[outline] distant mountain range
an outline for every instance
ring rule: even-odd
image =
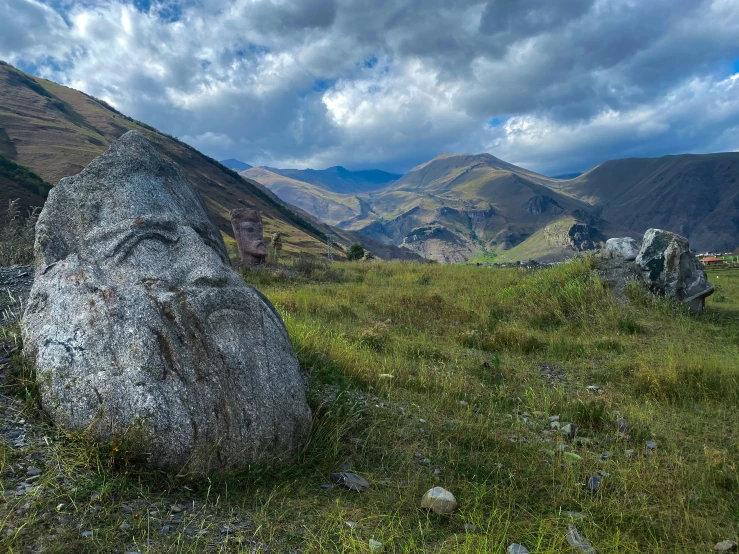
[[[585,173],[547,177],[505,162],[489,154],[441,155],[400,177],[384,174],[385,182],[350,181],[345,176],[341,185],[332,180],[335,174],[352,174],[341,167],[324,170],[279,170],[272,168],[252,168],[240,173],[269,187],[279,197],[330,224],[358,232],[381,242],[405,247],[425,257],[448,262],[475,260],[561,259],[602,244],[612,236],[641,236],[650,226],[672,230],[689,238],[693,249],[731,251],[739,246],[739,153],[670,156],[654,159],[626,159],[606,162]]]
[[[228,210],[242,205],[262,210],[267,236],[276,231],[282,232],[286,252],[324,253],[328,234],[341,246],[359,241],[382,258],[421,256],[441,261],[541,259],[562,259],[579,250],[591,249],[613,236],[640,236],[648,227],[662,227],[688,237],[694,250],[734,251],[739,245],[739,153],[667,156],[654,159],[625,159],[606,162],[577,177],[566,175],[552,178],[512,165],[489,154],[441,155],[402,176],[377,170],[351,171],[339,166],[321,170],[255,168],[237,160],[225,160],[241,170],[240,174],[171,136],[126,116],[102,101],[66,87],[29,75],[0,61],[0,205],[7,205],[8,199],[19,198],[24,206],[42,205],[47,191],[63,176],[76,174],[126,130],[136,129],[149,139],[165,157],[177,162],[201,194],[211,214],[225,235],[231,234]]]

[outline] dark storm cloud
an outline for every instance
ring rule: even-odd
[[[612,157],[739,148],[739,84],[732,74],[739,56],[739,3],[734,0],[500,0],[482,1],[448,0],[184,0],[179,2],[100,0],[72,1],[0,0],[0,57],[108,100],[124,112],[183,138],[215,157],[235,157],[251,163],[300,166],[341,165],[405,170],[444,151],[485,151],[547,173],[578,170]]]

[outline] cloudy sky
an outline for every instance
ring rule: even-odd
[[[78,0],[0,0],[0,58],[22,69],[84,91],[109,102],[123,112],[174,135],[216,158],[234,157],[252,164],[320,168],[341,164],[351,169],[378,168],[402,172],[443,152],[489,152],[505,160],[548,174],[582,171],[607,159],[680,153],[739,150],[739,0]]]

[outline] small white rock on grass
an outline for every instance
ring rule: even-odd
[[[726,553],[737,552],[739,549],[737,543],[731,540],[725,540],[718,543],[713,547],[714,552],[722,553]]]
[[[569,524],[567,530],[566,538],[571,547],[576,551],[585,554],[597,554],[597,551],[592,546],[590,542],[582,536],[574,525]]]
[[[458,504],[453,494],[441,487],[434,487],[425,493],[421,500],[421,508],[430,509],[435,513],[440,515],[447,514],[454,512],[458,506]]]

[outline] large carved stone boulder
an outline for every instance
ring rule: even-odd
[[[282,320],[268,300],[233,272],[219,231],[210,220],[198,196],[175,165],[164,161],[150,143],[137,133],[128,132],[76,176],[64,178],[52,191],[36,225],[36,276],[23,320],[27,350],[35,360],[42,406],[56,424],[71,430],[86,430],[103,442],[122,434],[135,437],[153,465],[198,471],[240,467],[290,456],[304,444],[312,423],[298,362]]]
[[[240,208],[231,210],[230,214],[232,226],[242,262],[251,266],[264,264],[268,253],[263,237],[263,225],[260,213],[256,210],[248,208]]]
[[[702,313],[705,303],[705,298],[714,292],[714,287],[708,280],[702,264],[690,250],[688,239],[674,233],[658,229],[649,229],[644,236],[643,243],[635,262],[645,282],[654,290],[664,295],[673,297],[687,304],[693,313]]]
[[[619,238],[613,238],[606,240],[605,251],[613,257],[620,257],[627,261],[632,261],[636,259],[640,249],[638,242],[634,239],[630,237],[623,237]]]

